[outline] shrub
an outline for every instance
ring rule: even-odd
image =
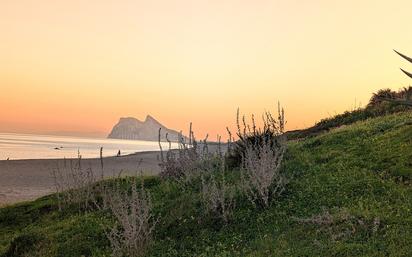
[[[286,147],[282,145],[278,147],[274,147],[272,142],[268,139],[256,145],[247,145],[245,151],[243,159],[242,180],[242,186],[253,203],[267,207],[269,203],[270,198],[274,197],[280,194],[284,191],[286,183],[286,178],[281,172],[280,168],[282,163],[283,157]]]
[[[112,215],[116,220],[114,225],[106,235],[110,243],[112,251],[112,256],[116,257],[127,256],[132,257],[143,256],[152,242],[152,233],[157,221],[153,216],[152,211],[152,202],[149,193],[145,190],[142,177],[140,190],[137,189],[136,178],[133,178],[130,190],[130,195],[128,190],[124,191],[119,184],[111,191],[104,195],[105,200]]]
[[[189,142],[186,142],[186,138],[179,134],[178,139],[179,148],[175,150],[171,149],[171,142],[168,137],[168,135],[166,132],[166,139],[169,143],[169,150],[167,151],[165,156],[162,148],[160,138],[161,132],[161,128],[159,128],[159,143],[161,159],[160,168],[161,166],[161,171],[160,176],[163,178],[170,178],[175,180],[179,182],[186,182],[194,176],[198,169],[198,162],[200,157],[198,151],[197,147],[197,143],[195,139],[190,124],[189,138]]]
[[[95,196],[94,188],[93,187],[97,180],[97,177],[91,168],[84,168],[82,165],[82,160],[80,154],[79,155],[77,161],[71,160],[68,161],[65,159],[62,167],[58,164],[52,172],[58,205],[59,210],[62,210],[63,206],[72,206],[76,203],[80,209],[88,209],[91,202]]]
[[[228,223],[233,211],[235,204],[234,195],[235,197],[235,187],[231,185],[226,181],[224,177],[221,179],[216,179],[214,175],[212,175],[207,178],[202,177],[202,200],[206,210],[208,213],[213,214],[222,219],[224,223]]]
[[[236,186],[229,183],[226,179],[225,175],[226,169],[225,160],[224,156],[220,155],[221,156],[217,156],[218,161],[215,170],[211,170],[207,173],[201,176],[201,189],[202,201],[204,206],[207,213],[212,214],[221,219],[226,224],[229,220],[235,207],[235,196]]]
[[[222,147],[221,149],[220,138],[215,152],[209,152],[209,148],[207,140],[208,135],[203,141],[197,142],[192,131],[192,124],[190,124],[189,137],[187,138],[180,133],[178,143],[180,148],[176,149],[171,149],[171,142],[168,138],[168,134],[166,132],[166,139],[169,143],[169,149],[165,154],[162,148],[160,141],[160,135],[161,129],[159,129],[160,164],[161,170],[160,177],[164,179],[170,179],[179,183],[184,188],[200,177],[201,173],[207,171],[216,167],[216,163],[219,162],[219,156],[223,156]]]
[[[241,167],[242,161],[247,148],[251,146],[255,146],[269,143],[272,147],[277,148],[284,144],[284,127],[285,123],[284,116],[284,111],[278,104],[278,116],[276,120],[270,112],[265,112],[262,118],[263,124],[263,128],[258,128],[253,114],[252,117],[252,126],[247,124],[245,116],[242,117],[242,121],[240,121],[240,116],[239,109],[237,112],[237,135],[239,139],[233,142],[226,160],[230,168],[236,168]]]
[[[281,172],[280,168],[286,148],[286,139],[284,135],[284,126],[285,124],[284,111],[278,104],[278,116],[276,120],[272,114],[267,111],[263,117],[263,129],[257,128],[253,115],[252,118],[252,128],[248,125],[243,116],[243,131],[239,122],[239,111],[238,114],[238,132],[239,140],[235,144],[235,158],[241,158],[242,176],[242,186],[251,201],[266,208],[269,204],[269,199],[283,192],[286,182],[286,178]]]

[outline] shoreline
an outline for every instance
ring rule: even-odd
[[[70,157],[68,158],[40,158],[20,159],[15,159],[3,160],[5,159],[0,160],[0,162],[13,161],[29,161],[48,160],[60,161],[63,160],[78,160],[78,157]],[[119,156],[114,155],[110,156],[103,156],[103,159],[112,158],[120,158],[125,157],[134,156],[138,155],[142,153],[160,153],[160,151],[156,150],[152,150],[154,151],[144,151],[136,152]],[[100,161],[100,157],[82,157],[81,160],[83,161],[99,159]]]
[[[7,160],[0,160],[0,206],[5,206],[24,201],[33,200],[46,195],[52,193],[54,184],[52,174],[52,170],[66,161],[75,161],[79,159],[75,158],[59,158],[57,159],[29,159]],[[104,177],[110,177],[122,171],[122,174],[130,175],[134,175],[142,170],[144,175],[156,175],[160,173],[159,161],[158,157],[161,151],[143,151],[121,156],[103,157],[103,169]],[[101,162],[100,158],[81,158],[83,166],[101,172]]]

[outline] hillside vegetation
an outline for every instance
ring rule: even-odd
[[[236,203],[231,219],[225,223],[204,212],[199,191],[200,181],[182,190],[177,183],[156,177],[144,178],[145,188],[151,193],[154,216],[159,218],[153,234],[154,241],[145,256],[367,256],[412,256],[412,125],[412,112],[404,112],[370,119],[333,129],[326,133],[294,142],[289,142],[282,169],[289,180],[284,192],[265,208],[254,206],[243,195],[235,195]],[[65,256],[69,257],[90,256],[111,256],[110,244],[104,233],[104,225],[112,222],[111,218],[102,210],[84,212],[74,208],[66,208],[59,212],[55,196],[46,196],[35,201],[14,205],[0,209],[0,256]],[[227,173],[227,180],[239,181],[239,173],[236,169]],[[122,178],[122,183],[127,184],[130,179]]]
[[[334,128],[351,124],[355,122],[390,114],[407,111],[412,109],[412,106],[408,105],[403,105],[396,102],[388,101],[388,99],[406,99],[412,95],[412,86],[395,91],[388,89],[382,89],[373,94],[368,103],[365,107],[359,108],[336,115],[332,117],[326,118],[318,122],[313,126],[306,129],[287,132],[288,138],[293,139],[305,138],[311,136],[315,136]]]

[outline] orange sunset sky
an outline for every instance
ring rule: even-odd
[[[184,129],[191,120],[199,137],[208,131],[211,135],[225,134],[225,127],[234,125],[237,106],[246,114],[263,112],[268,109],[275,110],[278,99],[285,106],[289,130],[312,125],[320,119],[367,103],[371,93],[382,88],[398,89],[409,85],[410,80],[400,72],[399,67],[412,70],[408,63],[393,53],[393,48],[412,56],[412,34],[410,30],[412,1],[347,0],[343,1],[325,0],[246,1],[240,0],[199,1],[195,0],[125,0],[121,1],[91,0],[0,0],[0,132],[48,133],[105,136],[121,116],[132,116],[143,120],[148,113],[170,128]]]

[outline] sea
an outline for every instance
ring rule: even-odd
[[[103,146],[103,157],[116,156],[120,149],[120,154],[123,155],[146,151],[159,151],[159,146],[158,142],[149,141],[129,140],[98,138],[76,137],[68,136],[43,135],[8,133],[0,133],[0,160],[41,159],[72,158],[77,158],[80,154],[82,158],[98,158],[100,155],[100,150]],[[169,143],[162,142],[162,149],[169,149]],[[178,144],[172,144],[172,148],[177,148]]]

